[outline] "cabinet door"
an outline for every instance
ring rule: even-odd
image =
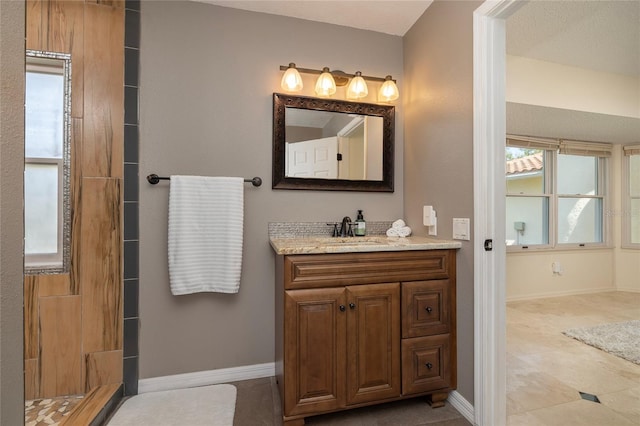
[[[449,333],[451,326],[451,301],[450,290],[452,286],[449,280],[433,280],[427,281],[406,282],[402,284],[402,337],[406,338]]]
[[[344,406],[345,339],[346,315],[345,288],[340,288],[328,289],[285,291],[284,352],[284,415],[289,416],[319,412]]]
[[[402,340],[403,386],[403,394],[405,395],[447,388],[452,386],[452,371],[450,345],[450,334],[414,338]]]
[[[400,322],[399,313],[400,283],[347,286],[348,313],[347,318],[347,405],[395,397],[400,395]]]

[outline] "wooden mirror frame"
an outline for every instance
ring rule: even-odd
[[[394,147],[395,125],[395,107],[391,105],[382,105],[297,96],[273,93],[273,144],[272,189],[320,190],[382,192],[394,192]],[[286,122],[285,118],[286,107],[290,107],[302,109],[358,114],[379,117],[383,118],[383,138],[382,181],[364,180],[326,179],[286,177],[285,172],[285,132]]]

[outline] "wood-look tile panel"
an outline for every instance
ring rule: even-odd
[[[26,49],[33,50],[43,50],[42,37],[42,32],[43,28],[42,21],[42,14],[43,2],[40,0],[27,0],[25,10],[26,8]]]
[[[82,178],[83,192],[81,205],[82,215],[81,235],[82,255],[80,262],[80,291],[83,301],[82,307],[83,329],[83,351],[87,353],[122,349],[122,329],[123,325],[121,249],[122,244],[120,179]]]
[[[83,58],[84,5],[81,1],[55,0],[43,1],[43,46],[41,50],[68,53],[72,54],[72,86],[71,91],[72,97],[71,108],[73,117],[82,117],[83,109],[83,94],[84,78],[83,71],[84,67]]]
[[[124,63],[123,47],[124,43],[124,10],[87,3],[85,7],[84,58],[85,67],[84,108],[83,175],[97,177],[123,177],[124,102],[124,75],[123,71]]]
[[[88,3],[92,3],[101,5],[105,6],[109,6],[117,8],[124,8],[125,4],[125,0],[85,0],[87,4]]]
[[[39,366],[38,359],[28,359],[24,361],[24,367],[25,375],[24,373],[25,387],[25,400],[29,400],[38,399],[42,397],[40,393],[40,387]]]
[[[24,282],[24,356],[25,359],[39,358],[39,348],[38,341],[39,337],[38,322],[38,312],[39,308],[38,303],[39,284],[37,275],[24,275]]]
[[[52,274],[50,275],[41,275],[37,276],[38,283],[38,294],[40,297],[55,296],[60,296],[71,295],[70,280],[70,274]]]
[[[81,223],[82,215],[81,206],[82,188],[81,184],[82,180],[82,163],[83,119],[72,118],[71,123],[71,154],[70,158],[71,170],[70,188],[71,210],[70,214],[71,218],[71,236],[70,259],[70,286],[72,294],[79,294],[79,273],[81,250]]]
[[[62,395],[82,394],[81,367],[82,363],[81,348],[81,296],[63,296],[61,297],[52,297],[40,298],[39,320],[41,352],[40,357],[41,379],[40,387],[42,392],[44,398]]]
[[[120,384],[111,384],[95,388],[87,394],[80,404],[78,404],[71,414],[63,419],[60,424],[60,426],[67,426],[90,425],[102,409],[120,388]]]
[[[109,351],[86,354],[85,359],[86,359],[85,384],[85,393],[96,387],[108,384],[118,384],[122,383],[123,365],[123,350]]]

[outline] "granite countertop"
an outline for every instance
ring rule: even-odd
[[[336,253],[345,253],[391,251],[424,250],[449,249],[460,249],[462,244],[458,241],[435,239],[436,238],[414,236],[408,237],[369,236],[361,237],[324,237],[308,236],[304,237],[283,238],[275,237],[270,238],[271,245],[277,255]]]

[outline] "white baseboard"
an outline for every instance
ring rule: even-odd
[[[475,424],[475,413],[474,406],[455,390],[448,395],[447,401],[468,420],[471,424]]]
[[[144,379],[140,379],[138,383],[138,393],[140,394],[149,392],[180,389],[246,380],[275,376],[275,363],[268,363],[221,369],[196,372]]]
[[[507,297],[506,302],[520,301],[525,300],[531,300],[545,298],[568,296],[577,295],[598,293],[620,291],[620,289],[613,287],[605,287],[603,288],[599,288],[584,290],[557,291],[551,292],[539,293],[517,296]]]
[[[640,289],[636,287],[628,287],[630,288],[622,287],[616,287],[616,291],[625,292],[636,293],[640,293]]]

